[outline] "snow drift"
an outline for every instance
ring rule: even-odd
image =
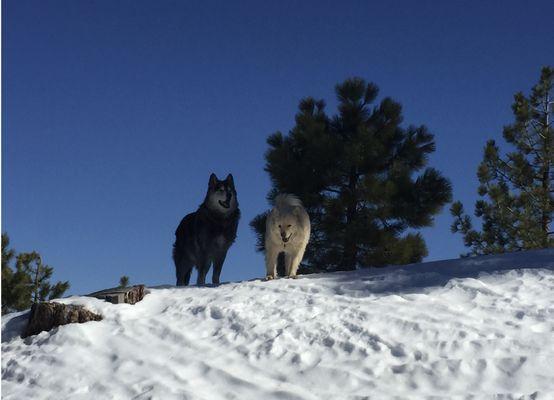
[[[296,280],[254,281],[224,284],[218,287],[155,288],[137,305],[113,305],[93,298],[73,297],[61,300],[67,303],[81,304],[105,317],[103,321],[69,325],[25,339],[18,338],[27,313],[12,314],[2,318],[2,396],[6,399],[318,399],[449,398],[453,397],[513,399],[518,398],[546,399],[554,393],[554,266],[554,249],[530,252],[435,262],[398,267],[306,276]]]

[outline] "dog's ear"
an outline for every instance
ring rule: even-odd
[[[218,179],[217,177],[213,172],[210,176],[209,183],[209,187],[214,188],[216,186]]]
[[[232,187],[234,187],[234,180],[232,174],[228,174],[227,178],[226,179],[227,184],[231,186]]]

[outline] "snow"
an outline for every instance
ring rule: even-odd
[[[2,398],[9,399],[319,399],[449,398],[552,399],[554,395],[554,264],[554,249],[546,250],[311,276],[265,282],[259,280],[224,284],[218,287],[155,288],[137,305],[113,305],[93,298],[73,297],[61,300],[67,303],[82,304],[105,317],[103,321],[69,325],[25,339],[17,337],[27,317],[25,312],[2,317]]]

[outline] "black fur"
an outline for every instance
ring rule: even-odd
[[[229,248],[235,240],[240,214],[232,174],[228,175],[226,180],[220,181],[213,173],[209,180],[208,191],[205,199],[196,212],[186,215],[180,223],[175,233],[176,239],[173,248],[173,259],[175,264],[178,287],[188,285],[193,267],[196,266],[198,273],[197,285],[205,284],[205,278],[213,262],[214,268],[212,279],[212,284],[219,284],[221,270]],[[233,204],[233,195],[235,207],[226,213],[215,207],[210,207],[210,197],[219,190],[220,195],[226,195],[226,200],[219,204]]]

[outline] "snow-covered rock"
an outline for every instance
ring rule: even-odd
[[[551,399],[554,393],[554,269],[554,250],[538,251],[425,263],[399,267],[307,276],[295,280],[283,279],[267,282],[258,280],[224,284],[218,287],[153,288],[143,301],[134,305],[115,305],[93,298],[73,297],[61,301],[81,305],[104,316],[103,321],[69,325],[25,339],[18,338],[27,313],[12,314],[2,317],[2,398],[9,399],[318,399],[453,398]]]

